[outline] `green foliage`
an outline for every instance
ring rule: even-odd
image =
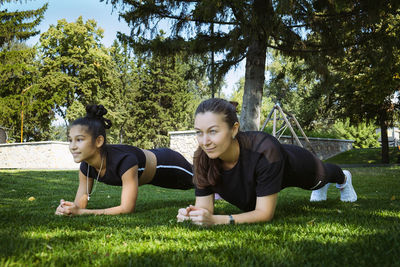
[[[40,8],[36,10],[30,10],[10,12],[6,10],[0,10],[0,47],[9,44],[15,40],[24,41],[33,36],[37,35],[40,31],[35,30],[35,27],[40,24],[46,10],[47,10],[48,4],[45,4]],[[4,1],[0,2],[0,6],[2,5]]]
[[[8,128],[8,136],[11,141],[20,141],[21,135],[22,113],[23,111],[24,121],[23,129],[24,131],[24,140],[39,140],[46,138],[48,129],[52,115],[49,111],[43,108],[43,102],[37,97],[37,88],[35,84],[38,76],[36,58],[36,48],[32,48],[27,46],[21,42],[38,33],[35,29],[42,19],[44,13],[47,8],[47,3],[44,6],[36,10],[9,12],[6,10],[0,10],[0,113],[0,125]]]
[[[285,266],[397,266],[400,249],[400,197],[398,189],[398,179],[399,167],[351,168],[354,186],[359,198],[356,203],[344,203],[339,201],[339,191],[332,186],[328,192],[328,201],[321,203],[309,203],[310,191],[293,188],[286,189],[280,192],[274,220],[266,223],[235,225],[223,225],[207,228],[176,222],[177,210],[194,202],[194,191],[169,190],[149,185],[140,187],[135,213],[130,215],[65,217],[54,216],[54,212],[61,198],[69,200],[75,196],[78,171],[0,171],[0,178],[0,248],[0,265],[7,266]],[[96,191],[89,203],[89,208],[103,208],[120,204],[120,188],[99,183]],[[224,201],[216,201],[216,214],[234,214],[241,211]],[[35,201],[28,201],[29,197],[34,197]]]
[[[136,85],[137,91],[128,99],[131,103],[128,115],[129,120],[125,124],[125,129],[126,138],[131,143],[137,146],[145,148],[164,147],[169,145],[168,131],[172,131],[190,129],[193,124],[193,112],[199,101],[194,92],[193,81],[185,79],[190,73],[190,65],[184,61],[184,57],[180,55],[165,57],[154,56],[139,56],[136,67],[137,75]]]
[[[93,20],[83,21],[82,17],[79,17],[76,22],[69,23],[64,19],[58,21],[57,25],[50,26],[49,30],[41,35],[40,40],[41,62],[39,86],[46,94],[42,97],[47,99],[58,114],[65,120],[70,120],[78,114],[82,114],[82,106],[93,103],[97,103],[101,98],[100,91],[112,87],[112,62],[107,50],[102,46],[100,42],[103,35],[103,30],[97,27],[97,23]]]
[[[376,125],[364,122],[356,125],[351,124],[349,120],[344,121],[346,122],[335,122],[334,129],[340,134],[342,138],[356,141],[353,144],[354,148],[368,148],[379,147],[380,145],[378,140],[379,136],[376,132]]]

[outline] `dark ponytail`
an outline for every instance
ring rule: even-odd
[[[86,108],[86,116],[79,118],[72,122],[71,127],[76,125],[87,126],[87,131],[92,137],[93,142],[100,135],[104,137],[104,142],[101,148],[103,154],[105,152],[106,138],[106,129],[109,129],[112,125],[111,121],[103,117],[103,116],[107,114],[107,110],[105,109],[103,105],[87,105]]]
[[[214,186],[219,183],[221,175],[222,169],[221,159],[213,159],[209,158],[205,152],[200,147],[195,151],[193,159],[194,167],[194,181],[195,185],[199,188],[203,188],[209,186]],[[223,99],[217,98],[211,98],[200,103],[196,110],[195,115],[202,113],[211,112],[216,114],[220,114],[224,115],[224,120],[231,129],[237,121],[238,123],[238,118],[236,112],[237,102],[229,102]]]

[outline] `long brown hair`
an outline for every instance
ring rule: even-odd
[[[221,175],[221,160],[217,158],[218,159],[213,159],[209,158],[205,152],[199,146],[195,152],[193,157],[194,169],[194,181],[195,185],[199,188],[203,188],[209,186],[215,186],[219,182]],[[196,110],[195,115],[202,113],[211,112],[215,114],[222,114],[224,120],[228,125],[230,130],[238,120],[236,113],[237,102],[229,102],[223,99],[217,98],[211,98],[200,103]]]

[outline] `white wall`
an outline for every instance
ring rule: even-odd
[[[74,162],[72,156],[69,151],[69,142],[44,141],[46,142],[32,142],[22,143],[0,144],[0,169],[7,169],[11,168],[24,169],[79,169],[79,164]]]

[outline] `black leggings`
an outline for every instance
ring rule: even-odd
[[[324,163],[309,151],[303,148],[293,145],[283,145],[288,157],[288,164],[282,188],[293,186],[309,190],[315,190],[319,189],[328,183],[337,183],[341,184],[345,182],[345,177],[341,168],[334,164]]]
[[[151,149],[150,151],[154,153],[157,159],[157,167],[155,175],[153,179],[150,184],[166,188],[176,189],[180,189],[185,190],[194,188],[193,179],[193,168],[191,164],[179,153],[168,148],[161,148],[159,149]]]

